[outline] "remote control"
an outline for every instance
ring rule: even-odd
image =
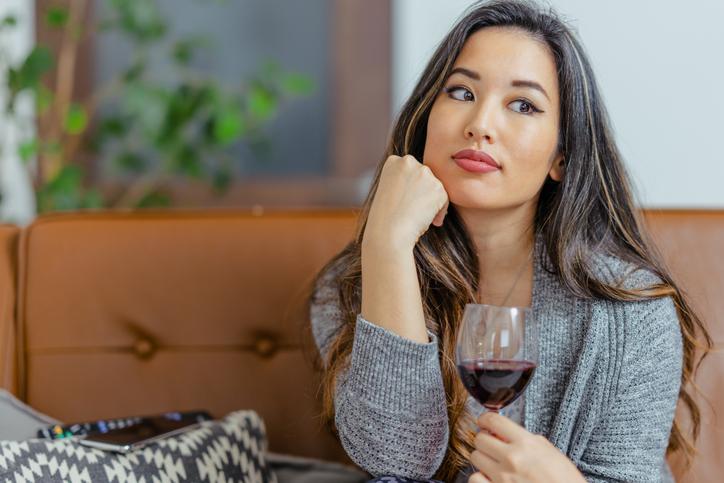
[[[160,415],[152,416],[141,416],[100,420],[62,425],[55,425],[39,429],[37,433],[39,438],[54,440],[94,434],[104,434],[113,430],[126,428],[141,423],[144,419],[155,418],[161,418],[173,421],[178,421],[187,420],[195,422],[199,422],[213,419],[207,411],[189,411],[187,412],[171,412]]]

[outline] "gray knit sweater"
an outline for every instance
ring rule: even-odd
[[[524,426],[529,432],[543,434],[572,461],[589,481],[673,481],[664,456],[670,434],[679,391],[682,366],[682,340],[678,319],[671,297],[641,302],[616,302],[580,299],[572,295],[545,267],[550,266],[539,238],[536,243],[532,306],[540,327],[539,366],[525,393]],[[442,462],[448,443],[449,433],[445,394],[440,370],[438,338],[428,329],[429,344],[416,343],[357,316],[350,368],[338,377],[335,401],[335,421],[343,447],[353,461],[374,476],[395,475],[421,479],[431,478]],[[323,358],[341,322],[334,268],[322,276],[311,301],[311,324],[317,346]],[[596,261],[599,276],[609,282],[621,281],[628,288],[647,286],[658,281],[651,273],[640,270],[630,273],[629,267],[618,259],[600,256]],[[460,474],[457,481],[465,481],[472,468]]]

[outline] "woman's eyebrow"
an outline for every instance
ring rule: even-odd
[[[526,80],[514,80],[510,82],[512,87],[525,87],[534,89],[539,91],[546,97],[549,101],[550,99],[544,88],[538,83],[534,81]]]
[[[511,87],[525,87],[534,89],[540,91],[546,98],[546,99],[550,100],[549,96],[543,87],[538,83],[534,81],[528,80],[511,80]],[[456,67],[450,72],[450,76],[456,73],[459,73],[475,80],[478,81],[480,80],[480,75],[476,72],[466,68],[462,67]]]

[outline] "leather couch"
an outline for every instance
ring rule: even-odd
[[[257,410],[266,423],[271,451],[350,463],[340,446],[319,423],[318,373],[313,368],[314,345],[308,329],[306,301],[314,274],[353,237],[356,215],[352,210],[327,210],[251,211],[65,214],[41,217],[26,228],[0,225],[0,335],[0,384],[35,408],[60,420],[74,421],[197,408],[209,409],[216,417],[243,407]],[[724,339],[724,211],[649,211],[645,214],[655,239],[675,275],[691,295],[720,348]],[[724,423],[714,420],[713,410],[724,410],[724,358],[712,353],[703,366],[697,382],[713,407],[698,399],[704,414],[699,456],[690,472],[683,476],[677,458],[671,460],[680,481],[716,481],[723,471]]]
[[[255,408],[265,422],[272,452],[347,462],[341,446],[318,423],[317,375],[312,368],[313,340],[306,329],[308,309],[304,304],[312,278],[325,261],[346,243],[354,227],[354,214],[328,211],[296,213],[229,212],[72,214],[41,217],[23,230],[5,226],[0,232],[6,263],[0,264],[2,311],[1,334],[3,386],[37,410],[66,422],[189,409],[207,409],[217,418],[237,409]]]

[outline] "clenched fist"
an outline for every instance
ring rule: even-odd
[[[413,248],[421,236],[429,229],[430,225],[442,226],[449,202],[448,196],[442,184],[429,168],[421,163],[411,155],[401,157],[393,155],[387,158],[383,167],[377,189],[373,199],[363,238],[369,242],[370,238],[394,244],[396,248]]]

